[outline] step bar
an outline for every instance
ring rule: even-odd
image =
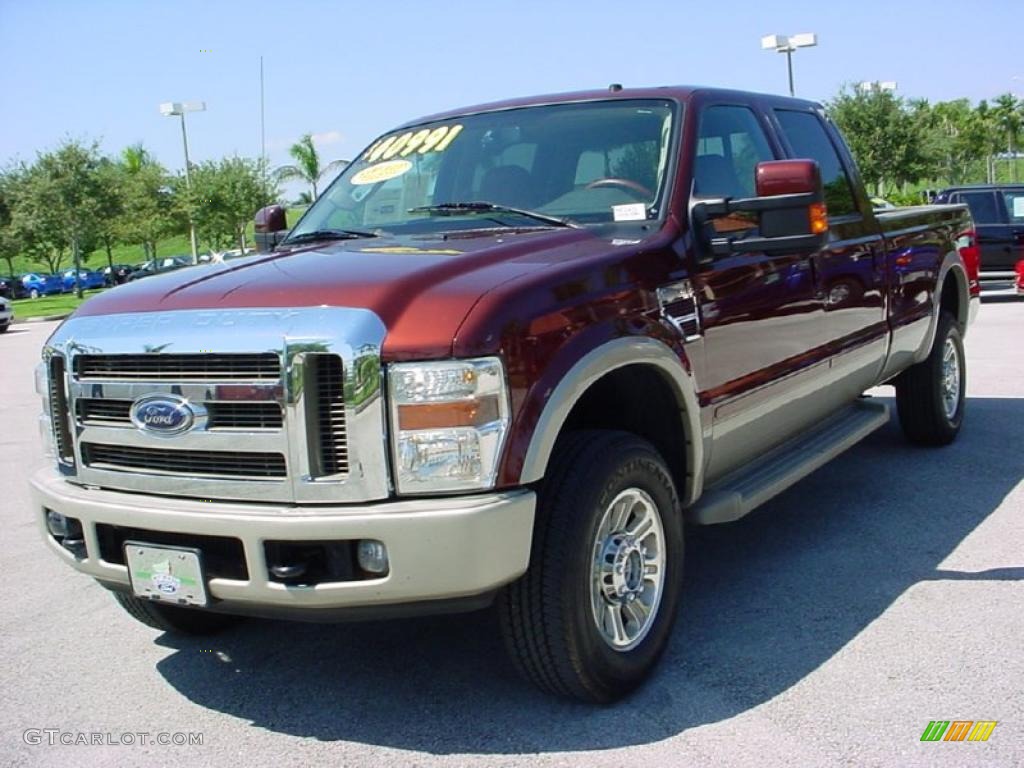
[[[864,398],[825,421],[809,433],[783,444],[756,461],[725,477],[706,489],[697,503],[686,511],[687,518],[692,524],[709,525],[735,521],[769,500],[856,444],[889,421],[889,407],[884,403]]]

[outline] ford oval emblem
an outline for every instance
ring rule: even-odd
[[[186,399],[173,395],[152,395],[135,400],[131,409],[131,419],[135,426],[144,431],[159,435],[176,435],[188,431],[195,423],[196,413]]]

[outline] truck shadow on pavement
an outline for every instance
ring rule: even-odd
[[[158,664],[159,671],[176,690],[198,705],[250,721],[257,728],[326,741],[341,740],[437,754],[483,753],[508,754],[604,749],[656,742],[693,726],[721,721],[756,707],[790,688],[828,661],[915,583],[938,579],[1022,580],[1024,568],[998,568],[978,575],[938,569],[951,551],[994,510],[1024,477],[1024,432],[1024,399],[970,399],[965,429],[956,445],[941,449],[918,449],[905,442],[895,421],[753,514],[735,524],[688,531],[685,602],[670,646],[651,682],[625,702],[611,707],[591,707],[549,698],[517,680],[505,659],[491,614],[343,625],[317,625],[251,621],[224,635],[195,641],[162,635],[157,642],[177,651]]]

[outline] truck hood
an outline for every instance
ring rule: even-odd
[[[605,252],[622,244],[584,229],[469,231],[441,236],[387,237],[342,241],[284,252],[262,254],[221,264],[193,267],[136,281],[108,291],[82,304],[75,316],[178,310],[331,306],[365,308],[374,311],[389,329],[384,351],[392,359],[418,359],[449,356],[457,330],[471,308],[489,289],[549,265]]]

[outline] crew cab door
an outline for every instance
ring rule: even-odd
[[[836,131],[819,112],[811,108],[787,106],[773,109],[780,136],[790,158],[813,159],[818,163],[824,187],[829,223],[829,238],[827,246],[812,256],[817,296],[822,300],[825,312],[824,328],[832,361],[830,368],[832,405],[837,408],[876,383],[885,360],[889,330],[886,317],[885,294],[885,243],[852,161]]]
[[[704,366],[698,377],[701,401],[711,410],[713,445],[705,471],[708,483],[806,426],[817,415],[800,400],[802,391],[813,384],[814,369],[828,366],[823,301],[815,283],[811,259],[807,253],[760,253],[723,255],[694,273],[693,284],[704,334]],[[781,158],[781,149],[766,128],[763,115],[747,104],[700,104],[696,145],[692,150],[693,185],[691,203],[707,198],[755,196],[755,167],[760,162]],[[755,225],[739,216],[727,216],[712,222],[718,234],[736,234]]]

